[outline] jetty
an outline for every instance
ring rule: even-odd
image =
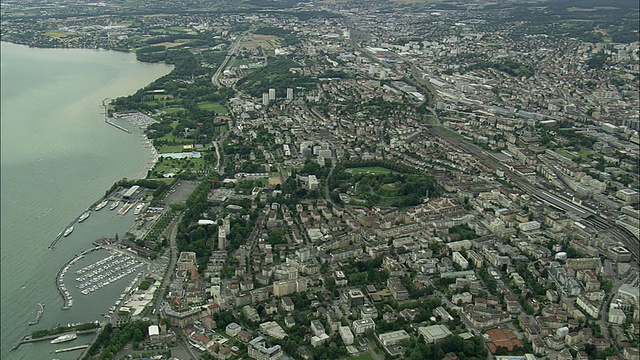
[[[85,345],[81,345],[67,348],[59,349],[55,350],[55,353],[59,353],[64,352],[78,350],[87,348],[90,345],[86,344]]]
[[[110,118],[105,118],[105,122],[110,125],[116,128],[129,134],[131,134],[131,131],[118,124],[117,124],[112,121],[108,119]]]
[[[62,231],[56,236],[52,242],[48,247],[49,250],[54,250],[55,246],[60,240],[63,236],[64,238],[64,231],[69,228],[75,224],[78,218],[76,218]]]
[[[35,325],[39,323],[41,319],[44,312],[44,304],[40,303],[38,303],[39,308],[36,316],[35,320],[29,322],[28,325]]]
[[[66,332],[35,338],[32,338],[31,334],[24,335],[18,343],[12,347],[11,351],[14,351],[19,348],[22,344],[52,340],[62,335],[73,333],[68,331]],[[87,334],[96,333],[102,330],[101,326],[94,329],[76,331],[72,331],[78,335],[82,335]]]

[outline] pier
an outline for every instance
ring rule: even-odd
[[[38,342],[56,339],[58,337],[72,332],[64,332],[56,334],[52,335],[49,335],[37,338],[32,338],[31,334],[24,335],[18,343],[12,347],[11,351],[14,351],[19,348],[22,344]],[[78,335],[82,335],[86,334],[95,333],[100,331],[103,329],[100,327],[96,327],[98,328],[93,329],[78,331],[73,331]]]
[[[105,122],[110,125],[129,134],[131,134],[131,131],[118,124],[115,123],[110,120],[108,119],[110,118],[105,117]]]
[[[48,247],[49,250],[53,250],[54,249],[56,244],[64,237],[64,231],[69,228],[75,224],[78,218],[76,218],[61,232],[55,237],[53,241]]]
[[[38,303],[39,309],[36,316],[35,320],[28,323],[28,325],[34,325],[38,324],[41,319],[44,312],[44,304]]]
[[[81,345],[67,348],[59,349],[55,350],[55,353],[59,353],[64,352],[78,350],[87,348],[90,345],[86,344],[85,345]]]

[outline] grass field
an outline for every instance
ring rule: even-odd
[[[185,109],[178,107],[174,107],[176,108],[163,108],[162,110],[167,114],[171,115],[175,115],[181,112],[184,112],[185,110]]]
[[[381,167],[360,167],[358,168],[349,168],[348,170],[353,174],[373,174],[371,175],[386,174],[393,173],[393,171],[389,169]]]
[[[182,169],[191,170],[205,170],[207,167],[203,158],[181,159],[163,158],[163,160],[157,162],[152,171],[160,173],[178,172]]]
[[[205,102],[207,103],[202,103],[198,104],[198,107],[203,110],[214,111],[219,114],[228,114],[228,110],[222,105],[218,103],[214,102]]]
[[[555,150],[555,152],[569,159],[573,159],[575,156],[563,150]]]
[[[353,357],[352,360],[374,360],[373,356],[369,353],[367,352],[368,353],[364,353],[356,357]]]
[[[49,36],[55,38],[63,38],[69,36],[69,34],[64,32],[53,30],[49,30],[44,33],[44,35]]]

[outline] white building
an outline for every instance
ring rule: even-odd
[[[469,264],[467,260],[459,252],[455,251],[454,253],[453,251],[452,258],[453,262],[459,265],[463,270],[468,268]]]
[[[435,343],[448,336],[452,334],[446,326],[442,325],[434,325],[426,327],[419,327],[418,331],[420,335],[424,337],[426,343],[428,344]]]
[[[405,340],[409,340],[411,338],[405,330],[397,330],[399,331],[394,331],[378,335],[378,339],[382,345],[387,346],[395,345]]]
[[[374,320],[370,319],[360,319],[362,320],[357,320],[353,321],[352,326],[353,332],[357,335],[363,334],[369,329],[375,330],[375,324]]]
[[[338,330],[341,338],[342,340],[345,345],[349,345],[353,344],[354,340],[354,338],[353,334],[349,328],[350,327],[344,326],[340,326]]]
[[[263,336],[259,336],[249,342],[248,350],[248,354],[249,358],[260,360],[277,360],[282,358],[283,352],[280,345],[275,345],[271,347],[266,347],[266,342]]]

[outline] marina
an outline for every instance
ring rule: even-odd
[[[73,305],[73,298],[69,292],[64,284],[64,277],[71,265],[72,265],[89,253],[100,249],[100,247],[95,247],[84,251],[80,253],[66,263],[58,272],[56,278],[56,285],[57,289],[63,298],[64,304],[61,310],[66,310],[70,309]]]
[[[116,253],[104,259],[80,269],[75,272],[79,276],[74,279],[80,283],[76,286],[83,295],[87,295],[101,288],[119,280],[132,273],[143,264],[139,261],[127,255]]]

